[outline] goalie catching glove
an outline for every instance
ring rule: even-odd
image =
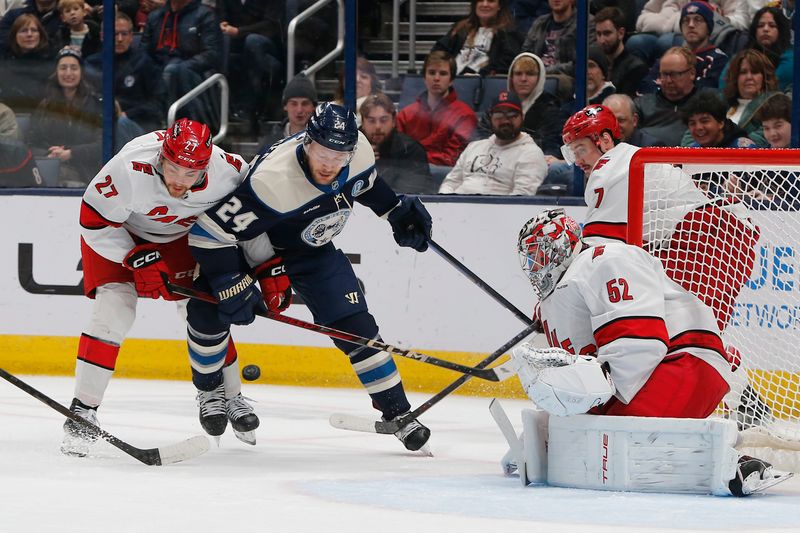
[[[292,292],[289,279],[286,273],[285,266],[279,256],[276,256],[271,259],[255,267],[254,272],[260,286],[264,301],[270,311],[279,313],[288,308],[291,303],[292,297]]]
[[[592,408],[603,404],[611,398],[615,391],[614,385],[607,371],[594,357],[572,354],[560,348],[535,348],[527,342],[512,350],[512,359],[524,390],[531,400],[540,408],[555,416],[565,416],[586,413]]]
[[[134,247],[123,260],[123,266],[132,271],[137,294],[141,297],[157,299],[162,296],[165,300],[173,300],[181,298],[174,295],[165,287],[162,274],[166,274],[168,278],[170,273],[156,245],[150,244],[145,244]]]

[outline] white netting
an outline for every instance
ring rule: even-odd
[[[800,155],[796,167],[770,165],[770,151],[752,150],[752,163],[747,165],[704,164],[698,161],[700,149],[674,151],[676,165],[649,163],[644,166],[644,211],[642,240],[644,248],[661,260],[671,278],[698,296],[714,310],[730,360],[740,362],[735,373],[736,382],[720,409],[720,414],[738,420],[746,447],[763,446],[785,450],[800,450],[800,285]],[[782,467],[796,467],[800,463],[796,457]]]

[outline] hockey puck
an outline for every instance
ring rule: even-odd
[[[261,373],[260,367],[256,365],[251,364],[246,366],[242,369],[242,377],[248,381],[252,381],[256,380],[260,377]]]

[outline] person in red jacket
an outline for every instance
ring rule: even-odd
[[[397,116],[397,129],[417,141],[425,148],[432,175],[439,184],[451,169],[470,140],[477,125],[477,117],[469,106],[458,99],[455,89],[451,86],[457,63],[449,53],[442,51],[433,51],[426,57],[423,68],[426,90],[417,97],[417,101],[403,108]]]

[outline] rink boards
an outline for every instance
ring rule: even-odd
[[[422,254],[396,247],[388,224],[359,204],[344,231],[334,241],[350,258],[385,342],[468,364],[476,363],[524,328],[523,323],[430,249]],[[78,220],[80,196],[5,195],[0,197],[0,219],[4,232],[0,279],[4,296],[0,302],[0,366],[14,372],[68,375],[73,372],[78,336],[89,320],[91,301],[82,296]],[[519,265],[515,247],[520,226],[547,206],[531,198],[464,199],[428,197],[424,200],[434,218],[434,239],[519,309],[529,314],[536,301]],[[233,328],[242,364],[256,363],[262,367],[262,380],[269,383],[341,386],[358,386],[347,362],[327,337],[260,318],[251,326]],[[800,325],[788,294],[800,289],[793,243],[788,243],[776,254],[774,250],[761,250],[762,264],[738,300],[735,327],[746,329],[747,336],[769,345],[775,335],[796,334]],[[184,328],[173,303],[140,299],[135,324],[118,358],[117,375],[146,378],[189,379],[189,370],[184,341]],[[408,388],[435,391],[456,378],[456,374],[413,361],[397,359]],[[516,395],[516,382],[477,385],[475,379],[469,392],[496,395]],[[291,306],[288,315],[311,321],[311,315],[303,304]],[[566,204],[567,213],[582,221],[586,207]],[[761,211],[759,223],[769,225],[773,214]]]

